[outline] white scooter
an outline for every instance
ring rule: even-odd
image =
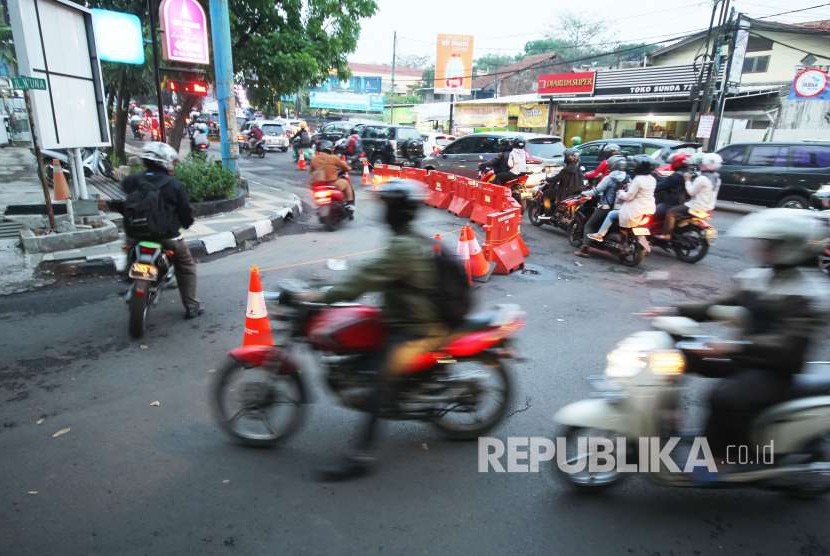
[[[85,177],[91,177],[95,175],[102,175],[111,179],[117,181],[114,172],[114,167],[103,150],[98,148],[86,148],[82,150],[82,159]],[[51,165],[53,160],[59,160],[66,173],[71,173],[68,156],[66,151],[41,150],[41,154],[47,167],[47,175],[51,182]]]
[[[605,376],[591,379],[596,391],[595,397],[570,404],[559,410],[553,419],[563,428],[559,436],[564,438],[567,455],[561,458],[570,465],[592,458],[590,446],[597,446],[596,442],[579,441],[581,437],[604,438],[627,445],[626,462],[635,467],[629,471],[642,471],[642,438],[666,439],[679,436],[681,409],[682,378],[686,365],[684,352],[704,355],[713,337],[696,336],[700,325],[687,317],[656,317],[652,323],[654,330],[638,332],[621,341],[607,357]],[[689,455],[688,441],[679,444],[680,459],[673,450],[670,457],[680,463],[673,469],[668,465],[646,465],[647,476],[660,485],[693,487],[753,487],[788,492],[805,498],[830,493],[830,370],[825,367],[797,374],[790,399],[767,409],[756,418],[752,427],[752,437],[770,448],[770,454],[751,453],[754,465],[731,465],[713,472],[699,473],[700,468],[690,470],[680,461],[684,452]],[[601,490],[617,484],[635,472],[625,472],[617,466],[610,470],[585,465],[579,472],[568,473],[556,464],[557,474],[568,484],[581,490]],[[735,314],[735,307],[721,307],[723,314]],[[639,456],[638,464],[631,464],[630,456]],[[651,463],[655,461],[653,452],[648,455]]]

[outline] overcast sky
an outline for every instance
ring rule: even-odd
[[[436,33],[474,34],[475,58],[490,53],[512,55],[521,52],[526,41],[538,39],[555,30],[558,15],[580,5],[590,7],[590,15],[596,14],[617,22],[612,36],[624,41],[650,43],[685,34],[707,27],[711,13],[712,0],[659,0],[644,0],[624,4],[618,0],[591,0],[583,2],[552,2],[548,0],[533,0],[514,3],[508,0],[377,0],[379,10],[375,16],[362,22],[362,29],[357,51],[350,57],[351,61],[367,63],[391,63],[393,30],[398,32],[398,55],[425,55],[434,60]],[[751,17],[764,16],[825,3],[821,0],[733,0],[732,6]],[[793,23],[830,18],[830,5],[815,9],[776,17],[771,20]],[[520,24],[508,25],[508,19],[518,15]]]

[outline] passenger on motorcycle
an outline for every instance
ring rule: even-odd
[[[203,123],[197,123],[194,128],[193,136],[191,140],[191,149],[194,150],[201,144],[209,145],[208,130],[207,124]]]
[[[252,123],[251,129],[248,140],[248,147],[252,152],[256,147],[257,143],[263,140],[264,134],[259,124],[257,123]]]
[[[671,175],[658,180],[655,192],[655,197],[657,204],[657,209],[654,216],[658,220],[662,220],[670,208],[674,207],[683,203],[686,199],[685,182],[686,180],[684,175],[689,171],[689,161],[691,154],[684,152],[677,152],[668,157],[668,161],[673,171]]]
[[[574,149],[566,149],[564,152],[565,167],[557,174],[551,178],[546,179],[545,184],[541,190],[543,196],[546,201],[544,204],[544,212],[548,213],[559,203],[566,198],[579,193],[584,188],[584,181],[581,169],[579,165],[579,152]]]
[[[499,154],[493,158],[485,161],[479,165],[479,170],[483,171],[484,167],[490,167],[496,175],[505,172],[509,170],[507,163],[512,147],[512,140],[505,137],[498,140]]]
[[[337,156],[333,154],[333,146],[331,142],[323,140],[317,143],[317,155],[311,159],[310,168],[310,179],[311,183],[320,182],[327,182],[336,187],[343,192],[346,209],[352,213],[354,212],[354,203],[355,197],[353,188],[348,179],[340,177],[340,172],[344,172],[348,173],[351,169],[348,163],[342,160]]]
[[[628,187],[624,190],[620,190],[617,194],[617,199],[622,202],[621,208],[610,211],[598,232],[585,236],[594,241],[601,242],[614,223],[617,222],[621,228],[630,228],[638,226],[644,216],[654,214],[656,207],[654,197],[654,192],[656,185],[656,180],[652,175],[655,165],[654,159],[647,155],[638,155],[632,158],[632,162],[634,177]]]
[[[618,155],[608,159],[608,165],[610,172],[595,188],[583,191],[584,195],[591,197],[599,196],[596,208],[591,216],[585,224],[584,229],[586,233],[595,233],[610,211],[615,207],[617,194],[620,189],[625,187],[631,180],[626,170],[627,166],[627,159],[623,156]],[[574,253],[580,256],[589,256],[588,245],[584,245],[581,250]]]
[[[692,175],[688,173],[684,174],[685,186],[685,191],[691,199],[685,203],[672,208],[667,212],[664,223],[663,235],[655,236],[660,239],[670,239],[677,220],[689,216],[689,210],[699,210],[710,212],[715,210],[718,192],[721,184],[721,179],[718,172],[722,165],[722,158],[717,153],[703,153],[699,158],[699,166],[702,172],[692,180]]]
[[[585,173],[585,179],[592,180],[599,180],[606,176],[609,171],[607,162],[610,157],[621,154],[621,150],[618,144],[612,143],[608,143],[603,148],[601,154],[603,159],[594,170]]]
[[[811,212],[781,208],[766,210],[743,217],[730,232],[732,236],[752,240],[750,253],[760,267],[742,271],[736,277],[736,292],[711,303],[649,310],[650,315],[681,315],[697,321],[728,320],[738,325],[740,342],[721,342],[710,344],[705,353],[686,352],[688,371],[701,375],[724,379],[712,391],[709,398],[710,412],[704,433],[715,456],[724,456],[727,446],[750,443],[749,430],[754,417],[764,409],[788,398],[794,375],[803,370],[810,348],[824,341],[823,330],[830,311],[830,295],[825,277],[814,271],[799,268],[800,264],[815,258],[820,250],[825,233],[821,222]],[[754,439],[761,443],[769,443],[764,439]]]
[[[362,139],[356,129],[352,129],[347,141],[346,150],[347,154],[350,158],[361,154],[363,151]]]
[[[325,294],[311,293],[301,295],[302,300],[329,303],[352,300],[368,292],[380,292],[383,296],[382,318],[390,330],[385,350],[377,355],[373,362],[378,374],[378,380],[370,398],[371,410],[353,449],[344,459],[335,465],[320,469],[319,479],[329,481],[342,480],[366,474],[372,466],[379,414],[395,397],[400,385],[400,374],[418,355],[437,348],[446,340],[447,330],[432,299],[438,284],[437,268],[431,244],[414,231],[412,224],[425,196],[422,185],[411,180],[393,180],[380,189],[380,197],[385,205],[385,219],[393,233],[383,254],[377,259],[367,264]]]
[[[516,178],[527,169],[527,154],[525,150],[525,141],[520,138],[516,138],[511,141],[511,149],[505,158],[505,163],[504,170],[496,174],[494,178],[493,183],[500,185],[504,184]]]

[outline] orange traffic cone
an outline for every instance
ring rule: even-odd
[[[362,185],[371,185],[372,181],[371,175],[369,171],[369,167],[368,160],[364,158],[363,161],[362,182],[361,180]]]
[[[495,269],[495,263],[491,263],[487,261],[480,245],[477,240],[472,228],[468,225],[466,226],[468,234],[468,243],[470,262],[471,273],[474,280],[480,282],[487,282]]]
[[[304,154],[304,149],[300,149],[299,155],[297,169],[302,171],[306,169],[306,162]]]
[[[258,345],[273,346],[274,343],[264,297],[259,270],[258,266],[251,266],[250,271],[250,278],[243,338],[242,345],[247,346]]]
[[[68,200],[70,197],[70,191],[66,179],[64,175],[64,171],[60,164],[60,160],[54,159],[52,163],[52,170],[54,190],[54,201]]]
[[[456,252],[458,256],[465,268],[469,285],[472,286],[473,278],[470,257],[470,248],[468,226],[463,226],[460,232],[459,239]]]

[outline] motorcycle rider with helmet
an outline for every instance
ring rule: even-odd
[[[484,167],[491,167],[495,175],[494,180],[498,174],[509,171],[508,162],[509,156],[512,149],[512,140],[506,137],[502,137],[498,142],[499,154],[493,158],[483,162],[479,165],[479,169],[483,171]]]
[[[197,123],[194,127],[194,131],[191,140],[191,151],[196,151],[199,145],[206,144],[204,145],[209,145],[208,128],[207,124],[203,123]]]
[[[353,449],[339,463],[319,469],[319,479],[326,481],[343,480],[363,475],[371,471],[374,460],[372,452],[375,446],[378,421],[381,411],[393,401],[401,384],[401,374],[418,355],[438,348],[446,339],[448,332],[432,299],[439,282],[432,243],[417,234],[412,224],[425,197],[424,186],[413,180],[396,179],[385,184],[378,194],[385,206],[385,220],[391,229],[392,235],[380,257],[368,263],[325,293],[307,293],[299,295],[302,301],[330,303],[352,300],[368,292],[379,292],[383,295],[382,318],[389,331],[385,350],[372,360],[379,377],[369,399],[370,410]]]
[[[579,162],[579,151],[569,148],[564,151],[564,155],[565,166],[559,173],[552,177],[545,180],[545,184],[541,189],[541,194],[548,202],[544,203],[545,208],[544,213],[550,212],[559,203],[566,198],[582,191],[584,184],[582,172]]]
[[[495,175],[493,183],[500,185],[517,178],[520,174],[526,171],[526,167],[527,154],[525,150],[526,145],[524,140],[520,138],[514,138],[511,142],[511,149],[507,154],[506,159],[505,170]]]
[[[251,126],[251,130],[249,135],[248,144],[249,149],[253,152],[255,149],[257,144],[264,139],[264,133],[261,128],[259,123],[254,122]]]
[[[592,180],[600,180],[607,175],[609,171],[608,166],[608,159],[613,156],[621,154],[621,149],[619,145],[615,143],[609,143],[603,146],[601,153],[603,159],[594,170],[585,173],[585,179]]]
[[[615,221],[621,228],[629,228],[637,226],[644,216],[654,214],[656,207],[654,197],[654,192],[656,185],[656,180],[652,174],[655,167],[655,161],[648,155],[639,155],[632,157],[631,162],[634,178],[625,190],[620,190],[617,194],[617,199],[622,202],[621,208],[610,211],[606,217],[598,232],[585,235],[591,240],[601,242]]]
[[[730,295],[710,303],[651,309],[649,315],[681,315],[697,321],[728,320],[738,325],[741,342],[711,342],[706,351],[686,353],[688,369],[694,373],[723,379],[711,392],[709,399],[710,413],[704,430],[714,456],[724,456],[727,446],[747,442],[752,421],[764,409],[788,398],[794,375],[802,371],[811,348],[824,340],[823,329],[830,311],[830,292],[825,278],[814,270],[799,268],[800,264],[815,258],[825,240],[824,225],[812,212],[782,208],[775,208],[745,216],[730,231],[731,236],[751,240],[750,253],[759,267],[745,270],[735,276],[736,288]]]
[[[317,182],[325,182],[333,185],[343,193],[345,206],[350,215],[353,219],[355,197],[353,188],[348,179],[340,177],[340,172],[349,172],[351,168],[348,162],[342,160],[337,156],[333,154],[333,144],[329,141],[323,140],[318,142],[317,147],[317,154],[311,159],[310,166],[310,179],[312,183]]]
[[[686,152],[675,152],[667,158],[673,173],[670,175],[658,180],[655,192],[655,197],[657,204],[657,209],[655,213],[656,220],[660,221],[664,219],[666,214],[670,208],[680,205],[686,200],[685,184],[686,180],[685,175],[689,170],[689,160],[692,155]]]
[[[597,187],[583,191],[583,195],[590,197],[599,197],[596,208],[584,226],[585,233],[595,232],[611,210],[615,207],[617,194],[620,189],[625,187],[630,181],[630,177],[626,171],[627,165],[627,159],[623,156],[617,155],[608,159],[609,174],[601,181]],[[587,245],[583,245],[581,249],[574,254],[585,257],[591,256]]]
[[[677,220],[689,216],[689,210],[697,209],[711,213],[716,207],[717,196],[721,183],[721,179],[718,171],[722,165],[722,157],[716,153],[704,153],[695,157],[702,172],[692,180],[692,176],[688,173],[684,174],[685,184],[685,192],[691,197],[687,202],[669,209],[665,216],[663,234],[655,237],[666,240],[670,238]]]

